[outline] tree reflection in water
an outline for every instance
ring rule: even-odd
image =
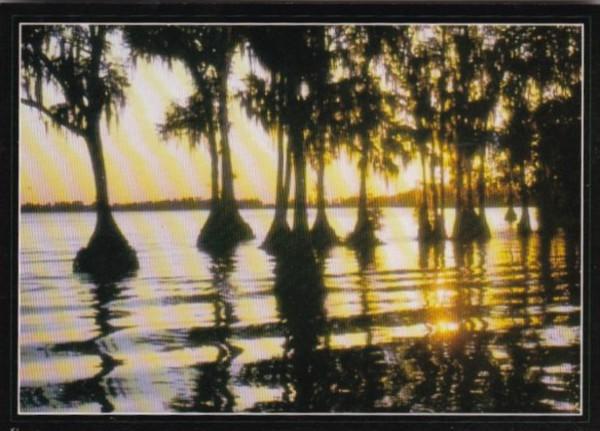
[[[309,256],[280,256],[276,259],[274,292],[281,320],[284,324],[285,343],[283,357],[245,365],[242,374],[245,381],[257,385],[280,383],[285,389],[281,400],[257,404],[253,409],[257,411],[370,411],[375,409],[376,401],[383,396],[385,381],[385,360],[383,350],[371,343],[371,333],[372,323],[368,308],[365,268],[373,254],[357,254],[360,268],[362,312],[358,319],[327,320],[324,304],[326,293],[322,272],[326,255],[316,258]],[[331,345],[332,337],[349,327],[366,334],[364,346],[346,348],[337,348]]]
[[[123,328],[115,326],[110,322],[114,319],[126,316],[127,312],[119,312],[111,309],[111,304],[118,300],[124,299],[127,288],[119,284],[123,279],[104,280],[92,277],[93,288],[91,290],[93,301],[91,305],[93,312],[93,320],[98,329],[97,335],[87,340],[55,344],[48,349],[55,355],[79,356],[94,355],[100,358],[99,372],[88,378],[75,380],[70,382],[46,385],[42,387],[21,387],[21,406],[52,407],[56,408],[57,403],[64,408],[72,408],[82,404],[98,404],[102,413],[109,413],[114,411],[114,406],[109,397],[119,394],[119,382],[108,375],[122,362],[112,357],[109,347],[102,341],[109,335]]]
[[[172,401],[171,408],[176,411],[183,412],[230,412],[234,409],[235,401],[231,388],[231,365],[233,360],[239,353],[239,349],[231,343],[232,333],[232,325],[237,322],[232,302],[235,288],[230,281],[230,276],[235,269],[235,262],[233,258],[235,248],[229,248],[211,253],[211,265],[212,283],[215,293],[213,303],[214,311],[213,328],[195,328],[189,331],[189,344],[194,346],[211,345],[217,349],[217,357],[214,362],[202,363],[194,366],[196,376],[192,398],[188,399],[179,397]]]
[[[243,292],[231,281],[237,265],[234,250],[211,255],[211,294],[201,296],[212,317],[207,325],[181,328],[182,350],[214,349],[215,356],[198,356],[196,364],[182,366],[184,378],[173,382],[186,385],[165,405],[175,412],[227,412],[243,410],[261,412],[544,412],[577,407],[579,369],[570,365],[579,363],[577,339],[571,344],[560,331],[579,327],[577,272],[564,268],[566,258],[577,266],[577,249],[565,243],[566,237],[545,238],[538,236],[512,241],[501,266],[493,266],[498,250],[489,243],[451,244],[447,247],[427,246],[418,248],[417,270],[386,270],[384,247],[354,250],[349,256],[357,270],[339,277],[328,274],[336,252],[275,256],[272,284],[265,294],[274,298],[274,321],[260,318],[249,325],[240,317]],[[113,411],[126,387],[111,374],[120,364],[111,354],[110,335],[120,330],[114,319],[122,315],[114,303],[125,298],[126,289],[114,281],[94,284],[92,307],[96,334],[86,341],[55,344],[51,350],[54,355],[83,355],[100,357],[98,370],[91,377],[64,383],[22,388],[21,406],[40,408],[74,408],[91,403],[104,413]],[[263,355],[242,354],[241,347],[261,349],[263,339],[281,340],[281,348]],[[264,389],[266,396],[257,400],[242,398]]]
[[[243,364],[235,377],[230,374],[231,359],[218,359],[215,363],[199,367],[198,392],[206,394],[183,409],[181,404],[173,404],[177,409],[203,411],[213,409],[230,410],[236,385],[247,385],[255,387],[282,388],[281,396],[254,404],[250,411],[313,412],[496,412],[549,411],[554,403],[576,398],[576,379],[566,383],[567,391],[561,394],[548,392],[543,366],[551,355],[553,364],[578,362],[569,346],[545,346],[540,334],[550,314],[543,302],[551,303],[558,277],[552,274],[550,243],[542,243],[532,248],[531,240],[522,239],[511,263],[524,276],[517,280],[502,281],[487,279],[488,246],[485,242],[453,246],[455,268],[444,268],[446,259],[443,248],[431,247],[420,250],[419,262],[426,285],[422,287],[424,298],[436,295],[436,288],[451,292],[449,304],[437,304],[426,299],[422,308],[400,319],[410,325],[423,323],[428,332],[421,337],[381,338],[379,331],[396,324],[398,317],[381,311],[377,296],[378,262],[375,249],[357,250],[355,254],[358,270],[356,277],[358,310],[353,314],[328,317],[326,303],[328,289],[323,273],[328,260],[327,253],[317,256],[278,256],[275,260],[273,291],[281,324],[271,328],[284,336],[281,356]],[[215,310],[228,310],[215,326],[227,328],[235,319],[227,301],[215,306]],[[227,341],[230,330],[221,330],[218,342],[225,346],[225,353],[234,349]],[[338,339],[348,336],[357,341],[345,344]],[[499,287],[498,292],[490,291],[490,286]]]

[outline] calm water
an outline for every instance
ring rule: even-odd
[[[98,285],[72,273],[72,258],[93,232],[94,214],[22,214],[21,222],[20,313],[20,400],[22,412],[140,413],[189,412],[450,412],[546,412],[575,413],[579,412],[580,342],[579,247],[559,234],[551,240],[520,240],[503,220],[504,209],[487,210],[494,237],[487,244],[457,247],[450,241],[439,249],[422,250],[417,243],[413,209],[391,208],[383,210],[383,226],[378,236],[385,242],[369,256],[360,256],[348,248],[336,247],[319,261],[319,267],[308,270],[289,262],[278,262],[258,248],[271,222],[271,210],[242,210],[258,239],[239,246],[233,255],[214,258],[195,249],[196,236],[207,214],[203,211],[119,212],[114,216],[137,253],[141,266],[136,276],[114,284]],[[355,209],[330,210],[330,222],[342,236],[354,227]],[[450,227],[454,216],[449,210],[446,224]]]

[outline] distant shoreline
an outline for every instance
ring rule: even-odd
[[[118,208],[113,210],[113,212],[150,212],[173,211],[208,211],[210,208],[157,208],[135,209],[128,209]],[[96,209],[90,208],[84,209],[60,209],[40,210],[22,209],[20,213],[29,214],[60,213],[94,213]],[[259,210],[273,210],[275,209],[274,205],[267,205],[260,207],[239,207],[240,210],[252,209]],[[381,205],[376,208],[405,208],[414,209],[414,206],[406,205]],[[328,209],[343,208],[357,208],[357,205],[332,205],[327,207]],[[499,204],[491,205],[486,205],[486,209],[497,208],[505,208],[508,206],[504,204]],[[316,206],[308,204],[307,209],[316,209]],[[454,206],[446,206],[445,209],[454,209]],[[535,206],[530,203],[530,208]]]
[[[157,211],[180,210],[209,210],[211,205],[210,200],[189,197],[180,199],[111,204],[112,211]],[[71,212],[90,212],[95,211],[95,204],[77,201],[38,204],[32,203],[24,203],[20,209],[22,213]],[[410,191],[393,196],[375,196],[369,199],[369,206],[374,207],[399,207],[414,208],[420,204],[420,192]],[[237,201],[239,209],[275,209],[275,204],[265,203],[258,199],[241,199]],[[352,208],[358,206],[358,196],[330,201],[326,204],[328,208]],[[506,206],[507,199],[503,192],[492,192],[486,198],[486,207],[501,207]],[[450,209],[455,206],[453,195],[448,194],[445,207]],[[316,202],[307,202],[307,208],[316,208]],[[515,199],[514,205],[519,206],[518,199]],[[288,206],[293,209],[293,200]],[[535,205],[534,200],[529,205]]]

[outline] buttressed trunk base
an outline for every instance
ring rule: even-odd
[[[221,200],[218,204],[215,209],[210,211],[209,216],[201,230],[197,240],[197,246],[201,249],[213,253],[217,256],[223,253],[230,252],[239,242],[249,240],[254,238],[253,232],[249,225],[243,220],[235,203]]]
[[[457,166],[457,175],[460,180],[457,184],[457,194],[456,217],[453,232],[454,240],[461,242],[468,242],[482,239],[482,227],[480,215],[475,212],[474,207],[472,175],[472,160],[466,159],[467,177],[467,189],[466,204],[463,200],[462,191],[462,180],[464,176],[462,163]],[[464,159],[460,157],[461,162]]]
[[[278,124],[277,131],[277,169],[275,213],[274,217],[268,232],[261,246],[265,251],[275,254],[285,246],[290,232],[290,228],[287,219],[288,191],[289,191],[290,172],[289,165],[290,161],[289,156],[289,150],[287,159],[285,185],[284,182],[284,162],[283,127]]]
[[[524,236],[529,236],[532,232],[530,221],[529,208],[529,196],[528,189],[525,178],[525,163],[521,161],[520,172],[520,181],[521,203],[521,217],[518,224],[517,229],[519,235]]]
[[[73,272],[87,273],[99,281],[112,281],[120,279],[136,271],[139,266],[135,250],[131,247],[114,220],[109,203],[106,174],[99,131],[99,127],[94,127],[85,138],[90,155],[94,176],[96,191],[96,225],[93,233],[86,247],[79,250],[73,262]]]
[[[240,242],[255,238],[252,229],[241,217],[235,198],[233,180],[233,172],[229,142],[229,132],[230,126],[228,116],[228,109],[227,105],[228,97],[227,80],[229,75],[230,53],[228,53],[223,68],[220,83],[218,119],[220,132],[222,166],[221,167],[222,182],[221,187],[221,198],[218,204],[212,209],[206,222],[202,228],[197,240],[197,246],[204,250],[217,254],[228,252]]]
[[[326,210],[324,177],[325,172],[324,147],[322,143],[318,155],[317,184],[317,213],[314,224],[311,229],[311,239],[316,249],[325,249],[338,242],[338,237],[334,230],[329,223],[327,216]]]

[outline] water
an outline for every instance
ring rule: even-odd
[[[138,254],[141,270],[133,277],[114,284],[99,285],[72,273],[72,259],[94,230],[93,213],[22,214],[21,218],[20,299],[20,412],[95,413],[240,412],[391,412],[398,413],[469,412],[578,413],[580,408],[580,298],[578,245],[560,234],[548,241],[535,236],[522,241],[503,220],[504,209],[487,209],[493,237],[487,244],[457,247],[450,241],[438,249],[422,250],[415,239],[416,230],[413,209],[385,208],[379,237],[384,243],[366,257],[344,247],[335,247],[311,271],[295,263],[277,262],[258,248],[271,222],[271,210],[243,210],[243,216],[253,229],[258,239],[240,245],[232,256],[213,258],[195,248],[196,235],[207,215],[205,211],[116,212],[116,220]],[[355,209],[330,210],[330,221],[340,236],[352,231]],[[452,210],[447,213],[447,227],[453,222]]]

